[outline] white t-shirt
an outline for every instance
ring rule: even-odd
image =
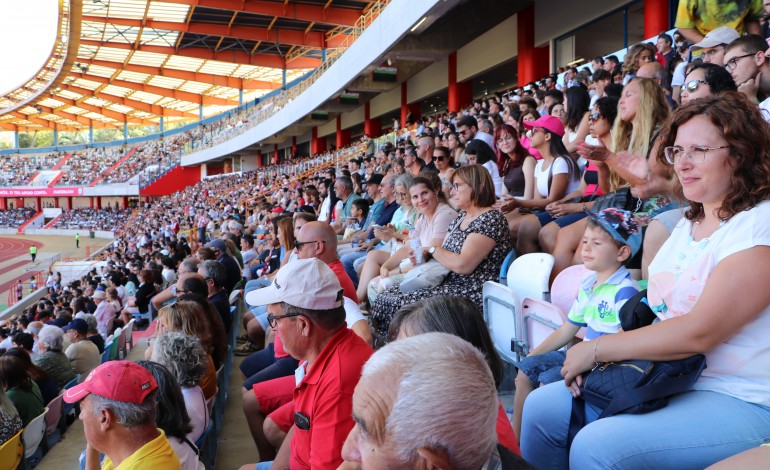
[[[688,314],[699,299],[710,274],[720,261],[735,253],[757,246],[770,246],[770,202],[764,202],[750,210],[737,214],[708,238],[697,242],[691,240],[691,222],[685,219],[680,221],[649,267],[648,301],[652,309],[661,320]],[[707,358],[707,367],[695,385],[694,389],[718,392],[749,402],[770,406],[770,331],[770,305],[757,318],[744,327],[732,337],[705,354]],[[751,293],[725,292],[725,295],[737,296]]]
[[[496,196],[499,197],[502,195],[503,179],[500,175],[496,162],[490,160],[482,165],[490,174],[492,178],[495,189]]]
[[[685,76],[685,70],[689,62],[681,62],[676,66],[672,76],[671,86],[681,86],[684,84]]]
[[[457,212],[448,205],[440,202],[435,211],[431,220],[422,215],[418,216],[415,225],[415,229],[417,236],[420,240],[421,246],[426,247],[431,246],[431,242],[435,237],[443,240],[446,236],[450,224],[458,216]]]
[[[765,120],[769,122],[770,124],[770,98],[767,98],[759,104],[760,111]]]
[[[344,301],[343,305],[345,310],[346,316],[346,324],[348,328],[352,328],[355,323],[361,320],[366,320],[360,309],[357,303],[347,297],[343,297]]]
[[[549,193],[549,178],[550,166],[544,169],[543,170],[544,160],[538,160],[535,169],[536,184],[536,188],[541,197],[547,197]],[[561,174],[569,174],[569,165],[565,159],[570,157],[560,157],[553,160],[553,168],[552,177]],[[576,190],[580,187],[580,182],[578,178],[577,180],[570,181],[564,195],[568,194]]]
[[[331,198],[327,197],[323,200],[323,201],[320,207],[318,217],[318,221],[327,221],[328,219],[328,215],[330,202]]]

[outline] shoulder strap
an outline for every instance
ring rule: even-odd
[[[196,445],[189,440],[186,436],[183,436],[182,439],[187,445],[191,447],[191,448],[195,453],[196,455],[200,456],[200,452]]]

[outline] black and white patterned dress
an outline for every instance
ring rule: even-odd
[[[372,308],[372,318],[376,321],[378,333],[386,338],[390,321],[398,310],[404,306],[433,296],[448,295],[466,297],[482,309],[482,291],[484,282],[498,279],[501,266],[507,254],[511,250],[509,229],[505,216],[499,211],[489,210],[471,222],[464,231],[459,226],[467,215],[464,211],[450,224],[448,237],[441,246],[445,249],[459,254],[468,236],[473,233],[478,233],[495,240],[496,246],[471,274],[465,275],[450,272],[442,284],[436,287],[421,289],[408,293],[402,293],[397,286],[386,290],[377,297]]]
[[[18,414],[11,417],[7,415],[0,413],[0,445],[6,442],[15,435],[22,429],[22,421]]]

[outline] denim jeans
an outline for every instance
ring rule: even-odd
[[[343,264],[345,270],[353,282],[354,285],[357,289],[359,281],[354,265],[354,262],[359,259],[367,257],[367,251],[355,251],[353,252],[349,252],[346,254],[342,255],[340,259]]]
[[[529,395],[525,403],[522,418],[521,448],[523,457],[538,469],[648,469],[657,468],[700,469],[748,449],[759,446],[770,437],[770,407],[746,402],[720,393],[705,391],[692,391],[671,398],[665,408],[645,414],[623,414],[597,420],[600,410],[592,405],[586,405],[586,426],[577,434],[570,449],[565,447],[573,399],[563,382],[556,382],[538,389]]]

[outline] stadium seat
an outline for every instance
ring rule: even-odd
[[[507,285],[507,281],[508,271],[510,266],[515,259],[516,255],[515,250],[512,249],[506,256],[501,266],[499,277],[499,283],[503,285]]]
[[[214,421],[212,418],[209,423],[204,432],[195,443],[196,447],[200,450],[199,458],[207,470],[214,468],[212,463],[216,456],[216,444],[213,444],[214,452],[213,457],[211,454],[211,450],[212,444],[208,441],[212,440],[216,443],[216,437],[213,432],[214,426]]]
[[[526,298],[549,300],[549,279],[554,263],[554,259],[552,255],[544,253],[531,253],[517,258],[512,262],[507,274],[507,284],[520,301]]]
[[[516,347],[521,356],[526,356],[530,351],[536,347],[567,320],[566,314],[557,306],[549,302],[543,300],[526,298],[522,302],[521,316],[522,320],[521,337],[515,339]]]
[[[145,318],[148,322],[148,325],[152,320],[152,314],[151,310],[143,313],[133,313],[132,316],[133,316],[135,320],[145,320]]]
[[[55,445],[61,438],[61,432],[59,427],[63,414],[63,393],[62,393],[48,403],[48,411],[45,418],[46,426],[46,451]]]
[[[566,316],[569,312],[577,296],[581,281],[588,275],[589,271],[583,264],[568,267],[564,270],[555,278],[551,288],[551,303],[560,308]],[[585,334],[585,328],[581,328],[575,336],[582,339]]]
[[[224,371],[224,365],[221,365],[217,371],[217,381],[218,391],[216,395],[215,407],[215,411],[214,415],[215,419],[215,431],[218,435],[221,432],[224,410],[227,400],[227,395],[226,374]]]
[[[122,358],[125,359],[127,352],[126,344],[127,332],[126,328],[121,328],[116,345],[117,351],[117,359],[121,359],[121,352],[122,354]],[[134,321],[133,319],[130,321]]]
[[[112,341],[110,344],[109,353],[109,360],[114,360],[118,359],[119,353],[119,339],[123,329],[119,328],[115,331]],[[107,349],[105,346],[105,352]]]
[[[24,450],[22,440],[22,434],[25,430],[20,430],[17,434],[0,446],[0,470],[16,470],[22,460],[24,454]]]
[[[569,312],[576,298],[580,285],[581,280],[588,275],[589,271],[583,264],[568,267],[556,276],[551,287],[551,303],[559,307],[565,314]]]
[[[24,450],[25,458],[28,462],[36,456],[41,443],[45,437],[46,429],[46,423],[45,418],[49,409],[47,406],[42,413],[27,424],[23,431],[22,438],[24,445]],[[42,450],[41,448],[40,456],[42,456]],[[34,460],[39,460],[39,456]]]
[[[63,391],[73,387],[78,384],[81,375],[77,375],[63,387]],[[73,404],[63,403],[62,408],[63,408],[62,413],[65,416],[69,414],[75,407],[77,405]],[[62,424],[61,429],[64,430],[66,422],[63,419],[61,422]]]
[[[126,338],[124,346],[124,358],[127,354],[127,349],[134,349],[133,348],[133,330],[134,324],[136,320],[133,317],[124,328],[126,332]],[[125,347],[129,347],[126,349]]]
[[[507,286],[488,280],[483,287],[483,315],[496,350],[504,361],[510,364],[516,364],[520,359],[513,347],[513,341],[520,329],[520,322],[518,318],[518,312],[520,303],[515,293]]]
[[[111,351],[112,351],[113,342],[116,342],[116,339],[113,337],[112,339],[108,341],[105,345],[104,351],[102,354],[102,365],[110,360]]]

